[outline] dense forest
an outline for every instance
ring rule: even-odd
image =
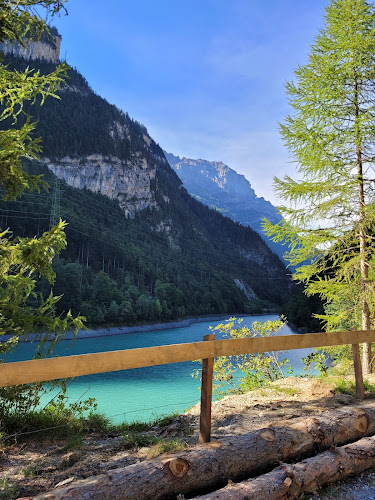
[[[207,233],[199,239],[191,233],[185,210],[174,213],[174,224],[178,223],[178,229],[184,232],[179,248],[171,247],[168,235],[150,230],[161,216],[160,211],[142,211],[133,219],[127,219],[117,202],[86,190],[77,190],[56,179],[46,167],[39,164],[29,164],[29,171],[43,172],[51,187],[49,193],[25,194],[20,200],[0,203],[0,227],[9,228],[19,236],[39,236],[49,228],[54,200],[59,199],[58,211],[61,218],[69,223],[67,228],[68,248],[54,263],[56,278],[54,293],[62,296],[57,306],[60,313],[70,308],[74,314],[81,313],[93,324],[114,323],[134,323],[138,321],[164,320],[194,314],[227,313],[253,313],[271,309],[279,309],[289,293],[290,283],[287,273],[273,255],[269,256],[267,267],[271,265],[276,275],[271,275],[263,265],[248,264],[238,251],[239,244],[245,248],[252,247],[252,239],[268,254],[266,246],[254,232],[216,214],[186,195],[196,213],[188,214],[197,225],[202,214],[210,219],[209,230],[201,223],[201,230]],[[257,297],[247,301],[245,294],[233,283],[236,277],[249,284]],[[49,284],[43,280],[38,289],[45,297],[49,292]],[[228,240],[228,233],[232,234],[233,242]]]
[[[15,201],[0,202],[0,228],[9,228],[18,236],[39,236],[61,217],[68,222],[67,232],[68,248],[54,262],[56,277],[53,294],[62,296],[56,307],[59,313],[68,310],[85,315],[90,324],[130,324],[171,319],[188,315],[220,313],[253,313],[280,310],[294,288],[287,270],[255,231],[217,213],[192,198],[182,186],[180,180],[168,164],[160,147],[152,141],[145,141],[146,128],[93,92],[83,77],[75,70],[69,70],[68,85],[60,90],[60,99],[49,99],[41,106],[30,103],[24,110],[38,121],[34,135],[43,137],[43,158],[56,159],[67,156],[78,158],[84,163],[86,156],[95,153],[131,162],[134,157],[145,157],[149,166],[156,166],[156,177],[151,184],[157,206],[137,212],[134,218],[126,218],[118,202],[100,194],[73,188],[57,178],[44,163],[29,160],[25,165],[29,172],[43,174],[50,187],[48,192],[30,193]],[[41,61],[28,61],[7,56],[6,63],[21,70],[34,63],[42,73],[50,72],[55,65]],[[37,291],[45,297],[51,289],[47,282],[41,280]],[[121,134],[112,124],[119,123],[127,135]],[[3,122],[2,127],[10,125]]]

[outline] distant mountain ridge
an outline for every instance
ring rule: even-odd
[[[273,205],[262,197],[257,196],[249,181],[243,175],[239,174],[227,165],[218,161],[210,161],[199,159],[181,158],[165,151],[165,156],[171,166],[180,178],[188,192],[201,202],[244,225],[249,226],[260,234],[270,248],[280,257],[285,253],[286,247],[280,244],[272,242],[264,233],[262,227],[262,219],[266,218],[275,224],[281,220],[281,215]]]

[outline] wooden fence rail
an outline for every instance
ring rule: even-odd
[[[151,366],[240,354],[288,350],[350,344],[358,344],[375,341],[375,330],[362,331],[328,332],[308,334],[298,334],[285,336],[216,340],[142,348],[49,358],[26,361],[5,363],[0,364],[0,387],[72,377]]]
[[[214,357],[227,356],[250,353],[257,353],[350,344],[357,345],[362,343],[375,341],[375,330],[362,330],[356,331],[330,332],[299,334],[285,336],[216,340],[207,340],[200,342],[166,345],[152,347],[50,358],[0,364],[0,387],[59,379],[122,370],[203,359],[211,361],[208,366],[212,372],[212,361]],[[355,364],[357,388],[363,387],[362,375],[359,364],[358,348],[356,346],[353,351]],[[211,397],[212,390],[205,385],[202,390]],[[201,429],[204,435],[209,438],[209,428]],[[208,372],[207,382],[212,385],[212,376]],[[206,415],[210,414],[210,408],[205,407]],[[357,391],[359,398],[361,393]]]

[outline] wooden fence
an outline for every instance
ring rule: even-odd
[[[355,370],[357,397],[364,399],[364,388],[359,353],[359,343],[375,342],[375,330],[331,332],[300,334],[284,336],[235,339],[215,340],[214,334],[206,335],[202,342],[166,345],[152,347],[41,359],[0,364],[0,387],[65,378],[115,371],[203,359],[202,370],[201,416],[200,425],[200,442],[206,442],[210,441],[211,422],[212,380],[213,362],[215,357],[245,354],[351,344],[352,345]]]

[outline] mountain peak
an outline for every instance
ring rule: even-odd
[[[190,194],[206,205],[219,211],[223,214],[244,225],[249,226],[260,234],[271,249],[281,257],[285,253],[285,249],[282,245],[274,243],[265,236],[262,227],[262,220],[266,218],[275,224],[282,218],[276,208],[262,197],[258,197],[251,185],[244,175],[238,173],[227,165],[220,161],[210,161],[202,159],[181,158],[164,151],[165,156],[171,166],[180,178],[184,186]]]
[[[248,180],[242,175],[237,172],[221,161],[210,161],[202,159],[181,158],[165,151],[163,151],[169,163],[179,176],[184,184],[188,191],[194,195],[203,190],[211,195],[222,195],[221,191],[226,193],[234,199],[250,198],[258,199]]]

